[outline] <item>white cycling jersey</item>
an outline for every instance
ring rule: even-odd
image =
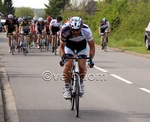
[[[58,23],[57,20],[58,19],[54,19],[50,22],[50,26],[55,27],[62,27],[62,22]]]
[[[90,41],[93,40],[92,32],[88,25],[84,24],[82,25],[84,26],[82,26],[80,35],[77,37],[73,37],[72,32],[71,34],[70,28],[71,27],[67,26],[63,28],[62,29],[62,41],[66,42],[64,41],[68,40],[76,42],[83,41],[85,38],[86,41]]]

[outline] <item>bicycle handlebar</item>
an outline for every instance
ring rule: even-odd
[[[94,64],[91,57],[81,57],[75,56],[77,57],[72,57],[66,56],[68,57],[63,57],[61,62],[60,60],[60,66],[64,66],[64,65],[66,62],[65,58],[66,59],[76,59],[74,60],[78,61],[78,59],[90,59],[87,61],[89,66],[91,67],[89,68],[93,68],[94,66]]]

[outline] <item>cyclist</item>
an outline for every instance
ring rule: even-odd
[[[37,43],[37,39],[36,30],[36,26],[38,19],[37,17],[34,17],[33,20],[31,27],[32,29],[32,31],[33,43],[34,41],[33,45],[38,46],[36,45]]]
[[[70,17],[69,17],[62,26],[63,29],[64,27],[69,25],[69,20],[72,18]]]
[[[40,17],[38,20],[38,21],[36,25],[36,29],[35,29],[37,33],[37,43],[38,43],[37,47],[39,50],[40,46],[40,41],[41,35],[44,40],[46,32],[46,27],[44,23],[44,19]]]
[[[13,19],[14,17],[11,13],[10,15],[9,13],[8,18],[6,21],[4,25],[5,25],[5,29],[7,34],[8,40],[8,44],[9,48],[8,52],[11,53],[11,38],[10,34],[13,34],[15,38],[17,38],[16,33],[17,31],[18,33],[18,25],[15,19]]]
[[[101,37],[101,45],[103,50],[103,45],[102,45],[104,40],[104,36],[106,33],[106,39],[108,43],[108,38],[109,34],[107,34],[111,31],[110,27],[110,23],[105,19],[107,18],[103,18],[100,23],[99,28],[99,34]]]
[[[31,32],[31,24],[28,20],[28,17],[27,16],[23,17],[23,23],[22,21],[19,27],[19,33],[22,35],[21,40],[25,39],[24,38],[24,36],[29,36]],[[26,43],[28,46],[29,43],[29,39],[31,38],[26,38]],[[28,49],[27,52],[28,54]]]
[[[54,45],[55,35],[56,35],[59,30],[60,32],[60,30],[62,26],[62,22],[63,18],[60,16],[58,16],[57,19],[53,19],[50,23],[50,30],[52,37],[52,44],[51,42],[52,48],[52,52],[54,52]],[[59,38],[59,35],[58,36]]]
[[[83,23],[81,18],[79,17],[72,17],[69,22],[69,25],[63,28],[62,28],[60,44],[60,48],[59,52],[63,62],[65,61],[65,58],[63,57],[67,56],[65,55],[73,57],[75,52],[73,51],[77,50],[77,55],[80,57],[85,57],[88,55],[87,46],[87,42],[88,44],[90,49],[89,50],[89,54],[91,58],[93,58],[95,54],[95,47],[93,38],[91,30],[88,25],[84,24]],[[66,99],[71,98],[71,96],[69,90],[69,84],[71,75],[71,71],[73,60],[71,59],[67,59],[66,63],[65,63],[63,72],[65,77],[64,78],[65,84],[63,97]],[[83,82],[86,72],[86,59],[79,59],[79,66],[80,72],[81,86],[82,96],[84,93],[84,86]],[[90,66],[92,69],[93,65],[92,62],[90,62]]]
[[[50,44],[51,42],[50,38],[51,34],[50,36],[50,30],[49,26],[52,19],[49,15],[46,19],[47,20],[46,27],[46,31],[48,39],[48,43]]]

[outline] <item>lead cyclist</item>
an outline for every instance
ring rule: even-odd
[[[91,30],[88,25],[84,24],[83,23],[81,18],[79,17],[73,17],[69,20],[69,24],[63,28],[62,28],[61,32],[60,49],[60,56],[64,62],[65,58],[63,58],[67,55],[73,57],[75,53],[75,50],[77,50],[77,56],[82,57],[87,57],[87,55],[89,55],[93,58],[95,54],[95,46]],[[64,76],[64,83],[65,81],[64,92],[63,97],[66,99],[72,98],[71,97],[69,89],[69,86],[71,74],[72,65],[73,61],[72,59],[67,59],[66,63],[65,63],[63,72]],[[81,86],[81,90],[83,96],[84,93],[84,85],[83,81],[86,74],[87,69],[86,68],[86,59],[79,59],[79,66],[80,76],[81,82],[80,80]],[[89,54],[88,53],[87,44],[88,42],[89,48]],[[93,67],[93,64],[90,64],[91,68]]]

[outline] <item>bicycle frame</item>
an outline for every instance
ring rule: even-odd
[[[13,34],[10,34],[11,38],[11,50],[10,48],[12,55],[14,55],[15,49],[16,41]]]
[[[90,57],[80,58],[77,56],[75,57],[72,58],[72,57],[65,58],[68,59],[73,59],[73,65],[71,73],[71,81],[70,86],[71,100],[70,99],[71,103],[71,110],[74,110],[74,103],[76,103],[76,117],[79,117],[79,97],[83,96],[81,94],[81,85],[80,81],[79,68],[79,64],[78,60],[81,59],[91,59]]]

